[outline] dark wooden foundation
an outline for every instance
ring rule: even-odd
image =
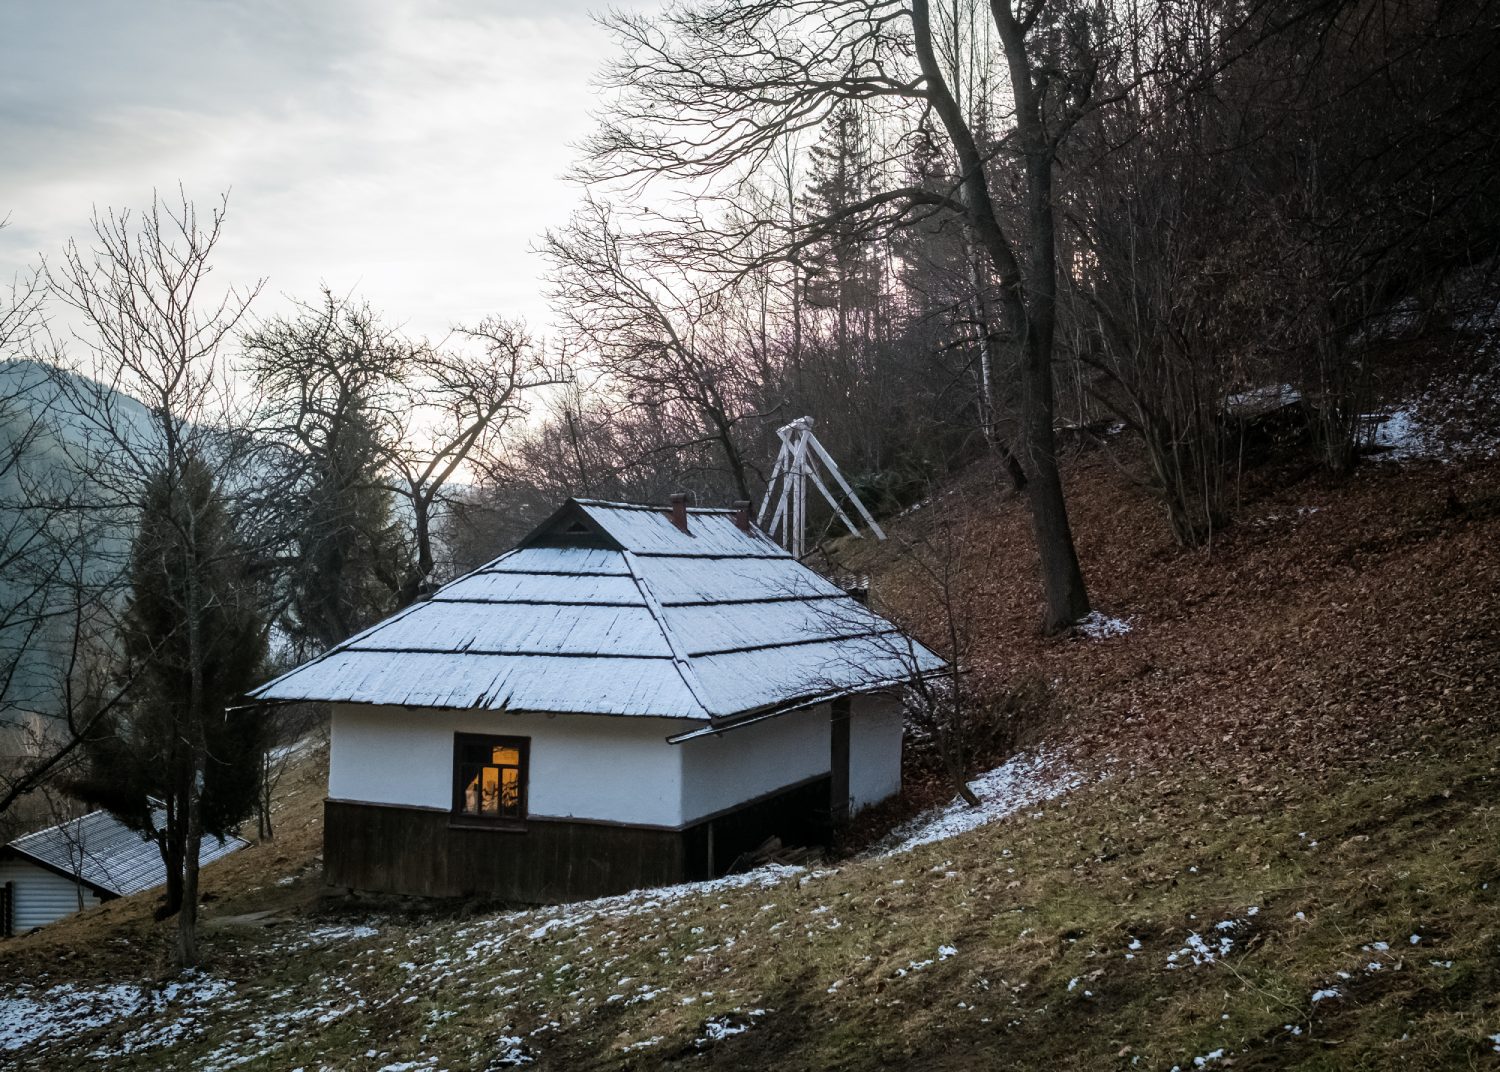
[[[788,845],[827,845],[830,831],[829,780],[825,776],[679,830],[531,817],[522,829],[473,827],[459,824],[450,813],[438,810],[331,800],[325,802],[325,878],[329,886],[350,890],[440,898],[481,897],[521,903],[559,903],[725,874],[738,858],[775,835]]]

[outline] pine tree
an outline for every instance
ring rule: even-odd
[[[849,361],[852,352],[851,333],[857,325],[868,339],[869,318],[876,305],[880,289],[879,266],[873,244],[858,218],[847,213],[870,193],[870,163],[867,131],[857,106],[847,102],[835,111],[822,139],[811,150],[812,165],[810,181],[802,205],[803,218],[825,221],[819,239],[810,245],[804,257],[806,302],[811,306],[833,309],[836,313],[837,355],[841,361]]]
[[[296,565],[290,574],[291,594],[283,625],[297,643],[321,651],[369,626],[391,608],[404,560],[391,510],[391,493],[379,483],[380,451],[374,428],[357,405],[347,414],[340,434],[328,437],[324,450],[308,459],[308,472],[297,506]]]
[[[196,962],[197,861],[202,836],[225,836],[254,809],[260,769],[263,724],[258,712],[227,710],[254,682],[266,654],[266,631],[214,474],[200,457],[190,456],[153,474],[145,485],[139,526],[131,550],[130,591],[121,640],[130,692],[128,706],[87,746],[88,774],[72,787],[77,796],[107,808],[130,827],[155,840],[167,871],[167,898],[158,918],[179,914],[179,959],[185,967]]]

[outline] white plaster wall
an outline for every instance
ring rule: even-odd
[[[685,824],[812,777],[827,774],[830,769],[830,712],[827,704],[795,711],[721,734],[694,739],[677,746],[683,753],[683,786],[682,809]]]
[[[464,732],[527,737],[531,738],[527,793],[530,816],[574,818],[674,827],[682,824],[682,752],[664,739],[689,727],[683,721],[651,718],[461,711],[334,705],[328,793],[333,799],[451,809],[454,733]]]
[[[79,911],[78,892],[83,889],[83,907],[93,907],[99,903],[98,897],[90,890],[56,873],[23,861],[13,859],[0,862],[0,884],[13,881],[14,903],[12,921],[15,933],[20,934]]]
[[[855,697],[852,702],[850,733],[850,791],[852,812],[895,795],[901,788],[901,751],[904,728],[901,701],[891,696],[876,694]]]

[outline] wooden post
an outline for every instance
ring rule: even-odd
[[[830,808],[832,825],[836,831],[848,824],[850,804],[850,720],[851,702],[848,697],[841,697],[832,701],[830,708]]]

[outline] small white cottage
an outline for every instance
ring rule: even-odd
[[[903,721],[893,685],[942,668],[942,660],[796,560],[750,523],[747,503],[730,510],[690,508],[676,495],[670,508],[571,499],[514,550],[250,694],[255,702],[327,701],[332,705],[332,738],[325,834],[325,876],[333,887],[435,896],[489,896],[530,903],[575,899],[721,874],[741,855],[776,834],[789,844],[822,843],[848,814],[899,791]]]
[[[102,809],[24,836],[0,848],[0,933],[10,938],[105,901],[165,885],[167,873],[158,846]],[[202,866],[246,846],[248,842],[232,835],[224,840],[205,836],[198,856]]]

